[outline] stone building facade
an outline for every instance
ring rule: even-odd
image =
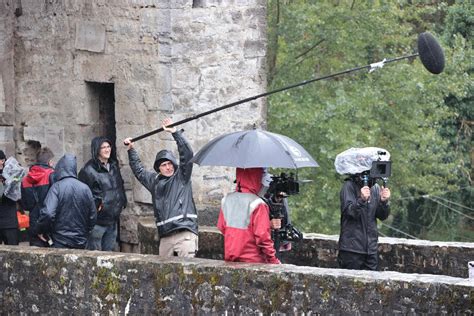
[[[121,240],[130,246],[137,244],[136,226],[138,217],[151,214],[151,196],[134,178],[129,169],[126,148],[121,144],[124,138],[137,136],[159,127],[162,119],[169,116],[176,121],[225,104],[264,92],[266,87],[265,66],[266,44],[266,0],[260,0],[63,0],[0,0],[0,146],[9,156],[14,155],[25,167],[30,164],[38,142],[53,149],[57,158],[67,152],[76,154],[79,168],[90,158],[90,142],[93,137],[102,134],[115,140],[118,156],[126,184],[129,205],[121,217]],[[224,133],[265,125],[265,99],[260,99],[181,125],[195,152],[213,138]],[[232,187],[233,170],[228,168],[194,166],[193,185],[197,207],[203,211],[217,206],[221,197]],[[137,142],[136,146],[144,163],[151,169],[156,151],[165,148],[177,151],[170,135],[161,133]]]

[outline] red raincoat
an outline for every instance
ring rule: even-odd
[[[222,203],[217,226],[224,236],[224,257],[225,261],[247,262],[258,263],[280,263],[275,254],[274,243],[271,237],[270,228],[269,209],[267,205],[257,194],[262,186],[261,181],[263,172],[263,168],[255,168],[243,169],[237,168],[237,192],[228,194],[222,201]]]

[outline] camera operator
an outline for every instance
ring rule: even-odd
[[[228,194],[223,198],[217,226],[224,236],[224,257],[225,261],[280,264],[280,262],[276,256],[274,247],[270,232],[270,219],[269,208],[265,201],[257,195],[262,186],[261,182],[263,172],[263,168],[251,168],[245,169],[237,168],[236,172],[237,182],[236,192]]]
[[[341,225],[340,230],[338,262],[340,267],[346,269],[369,270],[377,270],[378,266],[377,249],[378,236],[377,223],[377,219],[384,220],[388,217],[390,211],[389,206],[390,190],[385,187],[381,187],[376,183],[375,179],[368,178],[368,172],[354,175],[346,179],[340,192],[341,210]]]

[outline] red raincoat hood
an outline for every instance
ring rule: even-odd
[[[32,185],[36,185],[43,184],[43,183],[54,170],[55,169],[53,169],[46,165],[33,165],[26,176],[27,179],[25,179],[28,183]]]
[[[236,189],[238,192],[258,194],[262,186],[261,182],[263,173],[263,168],[246,168],[248,169],[236,168],[236,174],[237,184]]]

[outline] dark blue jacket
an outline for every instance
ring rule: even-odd
[[[55,177],[56,181],[51,187],[44,202],[45,206],[41,209],[36,228],[34,234],[47,233],[51,234],[53,242],[68,248],[76,248],[83,249],[91,231],[96,223],[97,213],[92,194],[88,186],[76,179],[77,169],[76,157],[67,153],[58,162],[55,169]]]

